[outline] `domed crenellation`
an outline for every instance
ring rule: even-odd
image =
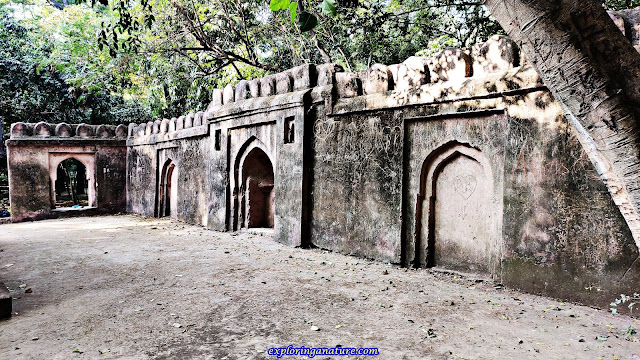
[[[119,138],[124,138],[128,136],[128,128],[126,125],[122,124],[118,125],[117,125],[115,129],[115,136]]]
[[[151,135],[153,132],[153,122],[147,122],[145,125],[144,129],[144,133],[142,133],[146,136]]]
[[[114,137],[115,126],[107,125],[98,125],[95,130],[95,136],[99,138],[107,138]]]
[[[254,79],[250,81],[249,80],[249,85],[250,93],[252,98],[257,98],[261,96],[260,83],[260,79]]]
[[[476,45],[471,48],[471,56],[473,60],[473,76],[482,76],[493,72],[504,71],[520,66],[520,52],[518,46],[509,37],[502,35],[493,35],[486,43]]]
[[[260,79],[260,92],[261,96],[265,97],[274,95],[276,92],[276,85],[275,76],[273,75],[269,75]]]
[[[193,113],[189,113],[185,118],[184,128],[190,128],[194,126],[194,118],[195,114]]]
[[[249,85],[248,81],[244,80],[239,81],[235,86],[235,96],[234,101],[236,102],[244,100],[250,98],[251,96]]]
[[[318,75],[315,64],[305,64],[293,68],[287,71],[293,79],[293,91],[297,91],[311,88],[315,87],[317,83],[317,79]]]
[[[35,124],[20,122],[12,124],[11,129],[11,139],[18,139],[22,138],[48,140],[55,140],[60,138],[67,139],[101,139],[124,138],[133,134],[136,124],[125,125],[121,124],[116,126],[103,124],[99,125],[80,124],[74,125],[63,123],[53,124],[42,121]]]
[[[223,105],[227,105],[234,102],[235,94],[235,88],[233,85],[229,84],[224,88],[223,93]]]
[[[335,78],[336,90],[338,97],[343,98],[347,98],[356,97],[362,95],[362,82],[360,78],[358,73],[352,72],[340,72],[335,74]]]
[[[409,58],[402,63],[398,65],[397,72],[397,78],[394,85],[394,89],[403,90],[418,87],[424,84],[429,83],[430,79],[429,71],[420,57],[413,56]]]
[[[18,122],[11,125],[11,138],[18,138],[27,137],[31,135],[33,127],[33,124],[31,124],[20,122]]]
[[[53,127],[49,124],[45,122],[40,122],[35,125],[35,126],[33,130],[33,136],[48,137],[49,137],[54,134],[53,133]]]
[[[61,123],[57,125],[55,129],[55,135],[59,137],[69,137],[73,136],[73,130],[71,126],[65,123]]]
[[[194,127],[196,127],[200,126],[204,124],[203,120],[204,114],[204,112],[197,112],[194,117],[193,124]]]
[[[276,88],[276,94],[284,94],[288,93],[292,91],[293,80],[291,74],[287,72],[281,72],[283,73],[279,73],[275,74]]]
[[[142,123],[136,128],[136,132],[134,136],[140,137],[145,135],[146,129],[147,124],[146,123]]]
[[[214,109],[218,108],[223,105],[223,97],[224,91],[221,89],[214,89],[212,92],[212,100],[207,108],[207,112],[213,111]]]
[[[394,85],[393,79],[393,75],[391,71],[386,65],[379,64],[375,64],[364,73],[363,87],[363,91],[365,95],[377,93],[383,93],[393,89]]]
[[[395,89],[398,82],[398,72],[400,65],[401,64],[391,64],[393,65],[388,65],[387,68],[391,74],[391,80],[393,87],[393,89]]]
[[[75,136],[82,137],[91,137],[95,135],[95,128],[92,126],[84,123],[80,123],[75,129]]]
[[[345,72],[342,66],[337,64],[331,63],[323,64],[316,67],[317,77],[317,86],[327,86],[335,84],[335,73]]]
[[[176,123],[176,130],[179,130],[184,129],[184,122],[185,116],[181,116],[177,118]]]
[[[460,81],[472,75],[472,61],[471,56],[463,49],[451,48],[444,50],[432,58],[432,62],[430,62],[430,74],[433,82]]]
[[[162,120],[160,125],[159,132],[160,134],[164,134],[168,132],[169,128],[169,124],[170,120],[165,118],[163,119]]]

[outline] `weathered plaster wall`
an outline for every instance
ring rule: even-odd
[[[157,152],[153,146],[146,146],[132,146],[128,147],[127,156],[127,212],[131,213],[135,213],[147,216],[154,216],[156,212],[157,183],[159,174],[157,167]]]
[[[559,107],[530,68],[513,69],[504,76],[490,76],[457,84],[425,85],[408,92],[394,91],[339,100],[328,118],[316,122],[314,129],[315,141],[312,238],[314,245],[350,254],[418,266],[428,265],[428,227],[430,203],[418,197],[425,194],[425,166],[442,148],[463,146],[479,152],[488,165],[491,183],[483,206],[474,208],[480,214],[470,222],[465,218],[465,191],[480,190],[484,182],[473,187],[469,175],[480,179],[481,166],[471,161],[450,170],[440,169],[443,179],[436,187],[445,187],[435,202],[435,211],[445,214],[435,222],[435,266],[457,270],[486,273],[506,284],[528,291],[605,306],[619,293],[629,293],[640,275],[638,252],[627,225],[598,176]],[[468,233],[474,227],[490,239],[458,239],[459,249],[440,247],[446,238]],[[382,234],[390,234],[387,241],[380,241]],[[438,251],[451,259],[439,257]]]
[[[506,126],[504,116],[494,120],[494,115],[483,115],[485,111],[506,112],[504,100],[513,91],[536,91],[541,86],[533,69],[526,68],[474,79],[463,79],[437,84],[429,84],[414,88],[339,99],[326,119],[319,118],[314,127],[314,160],[312,228],[312,240],[314,245],[346,253],[409,265],[415,260],[416,202],[423,165],[427,156],[440,147],[454,141],[478,148],[490,160],[494,186],[490,197],[497,210],[489,225],[491,231],[492,261],[485,267],[495,274],[499,261],[499,239],[501,231],[502,157]],[[424,254],[418,254],[419,263],[425,265]]]
[[[230,226],[228,222],[227,211],[229,207],[229,187],[230,183],[228,171],[229,165],[228,161],[229,151],[229,140],[228,129],[220,123],[214,123],[210,125],[209,148],[208,160],[203,162],[207,170],[206,171],[208,178],[209,188],[207,206],[207,227],[219,231],[225,231],[229,230]]]
[[[556,297],[605,306],[621,293],[630,293],[632,286],[640,281],[640,264],[634,262],[638,257],[638,250],[624,219],[563,116],[542,119],[529,112],[528,117],[512,119],[509,124],[505,155],[504,233],[505,251],[502,267],[502,279],[505,284],[531,292],[549,294]],[[540,108],[552,108],[558,105],[542,93],[534,100]]]
[[[314,128],[313,208],[312,213],[311,240],[314,245],[343,253],[395,262],[400,262],[401,217],[402,209],[402,146],[403,132],[402,121],[393,111],[368,114],[352,114],[321,119],[316,122]]]
[[[141,134],[137,139],[130,139],[128,154],[127,211],[148,216],[157,216],[161,213],[159,200],[161,188],[162,171],[166,163],[175,165],[171,187],[171,218],[195,224],[206,226],[209,220],[209,199],[212,192],[210,187],[211,179],[210,165],[207,160],[212,154],[211,148],[212,138],[208,137],[209,126],[201,124],[197,127],[184,128],[176,132],[177,136],[165,137],[158,133]]]
[[[37,148],[14,148],[9,140],[7,143],[9,179],[10,187],[10,198],[12,221],[18,222],[31,219],[35,220],[42,219],[49,217],[51,208],[50,195],[50,187],[48,157],[48,153]]]
[[[117,147],[104,147],[97,151],[95,156],[96,166],[97,202],[99,208],[110,213],[124,212],[126,208],[126,153],[127,151],[125,146]]]
[[[171,218],[190,223],[206,226],[208,219],[208,199],[210,179],[207,170],[207,163],[203,160],[208,158],[210,139],[201,137],[181,140],[176,142],[162,143],[165,147],[157,150],[157,161],[156,166],[161,169],[165,162],[170,161],[175,164],[176,180],[172,185],[173,195],[171,199],[176,205],[176,211],[171,214]]]

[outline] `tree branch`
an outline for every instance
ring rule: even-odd
[[[54,0],[48,0],[49,3],[54,7],[60,10],[62,10],[66,7],[65,6],[59,3]]]
[[[210,42],[202,27],[196,26],[186,10],[179,4],[175,0],[171,0],[171,3],[186,22],[190,33],[202,47],[184,47],[180,50],[205,51],[215,53],[215,57],[221,60],[227,60],[238,61],[249,65],[269,71],[279,72],[284,70],[278,67],[261,63],[255,60],[249,59],[233,52],[224,49],[217,44]],[[232,31],[236,32],[235,27]]]

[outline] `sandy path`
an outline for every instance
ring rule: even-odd
[[[110,216],[0,225],[0,278],[12,291],[15,316],[0,322],[0,359],[148,358],[169,359],[276,359],[267,355],[267,349],[274,346],[379,347],[380,356],[367,359],[627,359],[640,360],[639,334],[629,335],[629,329],[640,331],[640,320],[517,292],[494,288],[493,284],[422,270],[411,270],[323,251],[288,248],[260,235],[219,233],[170,221],[130,216]],[[346,357],[319,357],[315,359],[338,359]]]

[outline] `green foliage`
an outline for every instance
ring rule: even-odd
[[[3,129],[7,134],[11,124],[18,121],[33,122],[41,121],[79,123],[119,123],[128,122],[132,113],[145,118],[149,117],[143,106],[137,100],[127,100],[121,95],[113,94],[105,82],[105,75],[99,71],[95,61],[81,61],[96,57],[92,40],[94,35],[86,26],[87,16],[81,12],[72,13],[74,21],[66,22],[57,17],[48,18],[50,9],[37,4],[19,4],[3,1],[0,6],[0,117],[4,118]]]
[[[361,0],[356,6],[338,4],[335,17],[323,16],[315,30],[320,41],[326,44],[333,60],[352,70],[361,70],[375,63],[391,64],[401,62],[412,55],[434,53],[448,47],[465,47],[484,41],[494,34],[503,33],[501,28],[485,9],[478,5],[470,5],[466,2],[458,1],[447,1],[445,5],[435,1],[411,0],[397,1]]]
[[[307,32],[314,29],[318,24],[318,18],[314,13],[307,11],[301,11],[298,15],[298,9],[304,8],[298,4],[303,2],[303,0],[290,1],[289,0],[270,0],[269,8],[273,11],[287,10],[289,11],[292,23],[297,17],[298,21],[298,25],[301,32]],[[322,13],[328,16],[335,17],[337,13],[337,10],[335,0],[322,0],[320,7]]]
[[[633,8],[639,6],[640,6],[640,0],[605,0],[603,1],[604,7],[608,10],[620,10]]]
[[[289,9],[290,4],[291,4],[289,0],[270,0],[270,3],[269,8],[273,11],[285,10]]]
[[[297,2],[291,2],[289,6],[289,10],[291,18],[292,23],[293,22],[297,16],[297,12],[298,4]]]
[[[335,17],[337,14],[337,10],[336,5],[334,0],[323,0],[321,5],[322,11],[322,13],[328,16]]]

